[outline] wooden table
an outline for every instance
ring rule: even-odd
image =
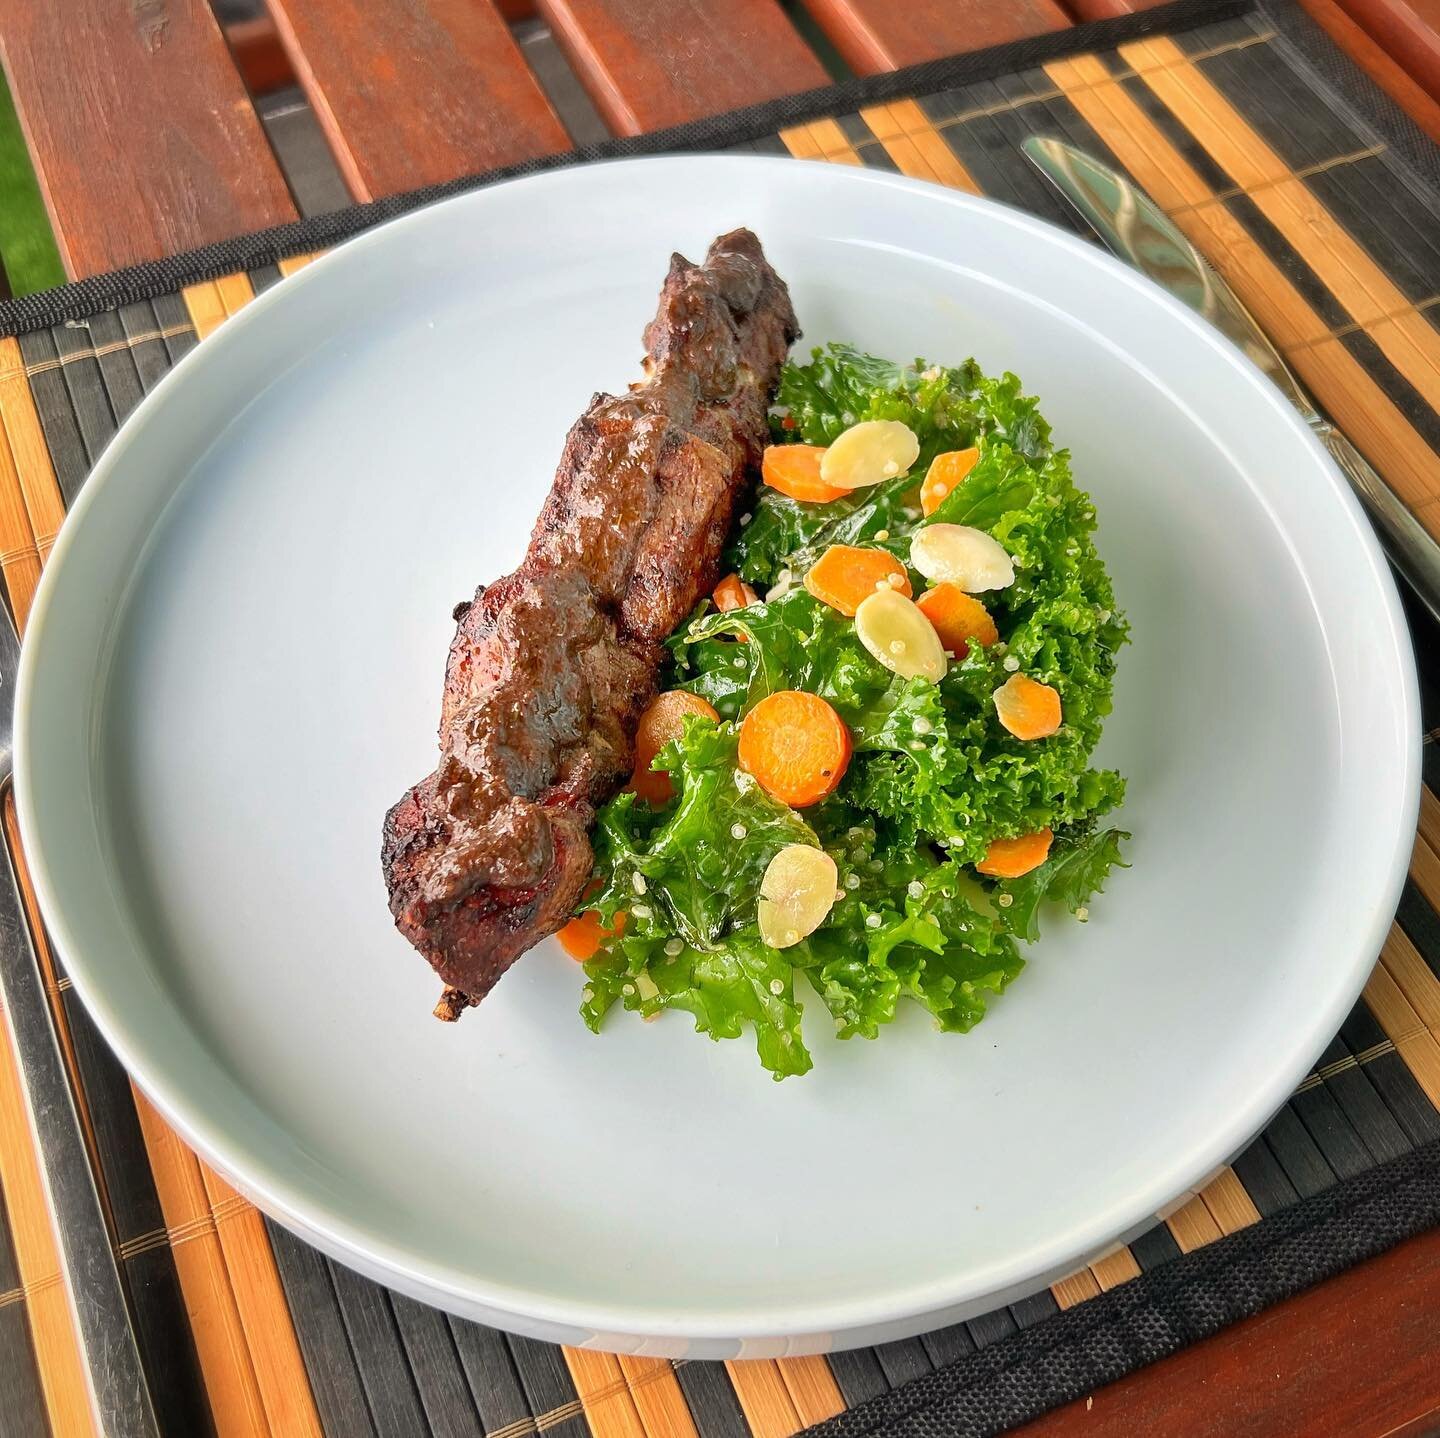
[[[269,18],[222,33],[204,0],[68,0],[63,4],[0,0],[0,47],[67,272],[75,279],[296,218],[296,205],[252,103],[252,92],[299,81],[352,197],[363,200],[570,148],[571,138],[514,40],[509,22],[533,12],[525,0],[268,0]],[[865,75],[1141,8],[1145,0],[807,0],[802,11],[770,0],[537,0],[539,12],[611,132],[636,134],[824,84],[840,65]],[[1433,1345],[1440,1300],[1440,1233],[1432,1233],[1030,1426],[1035,1434],[1234,1433],[1415,1434],[1440,1431],[1440,1358]],[[1440,139],[1440,0],[1301,0],[1307,10],[1434,139]]]

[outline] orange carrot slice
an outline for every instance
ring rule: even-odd
[[[1001,724],[1014,736],[1023,740],[1039,739],[1055,734],[1062,722],[1062,708],[1059,693],[1050,686],[1036,681],[1020,673],[1014,673],[1006,683],[994,692],[993,699]]]
[[[597,953],[606,940],[623,934],[627,918],[625,911],[617,911],[613,927],[605,927],[597,910],[589,910],[572,919],[558,931],[557,938],[568,955],[580,962],[590,959]]]
[[[836,789],[847,768],[853,750],[849,733],[836,711],[824,699],[806,692],[790,690],[773,693],[754,707],[741,724],[737,756],[741,768],[752,775],[771,796],[793,808],[803,808],[821,801]]]
[[[933,514],[949,493],[965,479],[978,461],[980,453],[976,447],[964,450],[946,452],[939,455],[932,461],[920,491],[922,510],[926,516]]]
[[[936,585],[921,594],[915,602],[939,635],[944,649],[958,659],[964,659],[972,642],[982,647],[998,642],[999,634],[992,618],[981,602],[965,592],[956,584],[946,581]]]
[[[741,580],[737,574],[731,573],[721,580],[712,593],[712,600],[720,612],[727,612],[754,604],[758,602],[758,595],[753,588]]]
[[[1040,866],[1048,856],[1053,839],[1053,831],[1047,827],[1035,833],[1009,839],[996,839],[989,845],[986,856],[975,865],[979,872],[998,878],[1017,878]]]
[[[849,491],[825,483],[820,477],[820,460],[825,452],[824,447],[799,444],[766,447],[762,462],[762,477],[765,483],[791,498],[804,502],[821,503],[840,498]]]
[[[881,549],[832,544],[804,577],[804,586],[814,597],[848,617],[853,617],[861,602],[879,588],[887,585],[908,598],[913,594],[906,570],[891,554]]]
[[[668,743],[682,735],[684,718],[688,715],[702,715],[718,722],[719,715],[714,707],[701,697],[682,689],[659,694],[645,710],[638,724],[635,742],[635,767],[629,787],[651,804],[663,804],[671,798],[672,789],[668,773],[649,768],[655,757]]]

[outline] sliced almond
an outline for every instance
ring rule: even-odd
[[[934,627],[913,601],[892,589],[877,590],[861,602],[855,613],[856,635],[870,654],[887,668],[905,678],[924,677],[937,683],[946,673],[947,659],[943,645]]]
[[[961,525],[938,523],[919,528],[911,541],[910,565],[933,583],[953,582],[965,592],[971,594],[1007,588],[1014,582],[1014,567],[1010,556],[995,539],[981,530]]]
[[[830,911],[836,898],[838,874],[836,863],[824,850],[801,844],[791,844],[782,849],[772,858],[762,878],[757,909],[758,926],[764,942],[777,949],[793,946],[818,928]]]
[[[826,450],[820,461],[820,476],[823,482],[843,490],[851,490],[877,484],[908,472],[918,458],[919,446],[918,439],[908,426],[898,420],[861,421],[843,432]]]

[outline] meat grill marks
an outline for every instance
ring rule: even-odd
[[[799,332],[785,285],[769,266],[753,233],[739,229],[714,241],[702,267],[673,255],[655,318],[645,330],[645,379],[622,396],[597,395],[569,433],[557,473],[520,567],[458,608],[442,698],[439,767],[407,793],[385,816],[382,859],[394,921],[447,985],[436,1015],[450,1020],[483,997],[520,954],[566,922],[593,869],[588,834],[595,810],[631,773],[633,738],[640,713],[653,694],[663,641],[716,581],[719,554],[739,499],[753,480],[767,435],[766,414],[785,355]]]

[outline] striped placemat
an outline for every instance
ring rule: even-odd
[[[483,1435],[512,1438],[542,1431],[607,1438],[779,1438],[840,1414],[848,1432],[940,1414],[958,1431],[984,1432],[1044,1410],[1440,1217],[1440,749],[1427,741],[1423,816],[1401,909],[1361,1003],[1264,1136],[1147,1234],[1032,1298],[924,1337],[827,1357],[720,1363],[624,1358],[545,1345],[453,1319],[358,1277],[264,1219],[178,1141],[125,1077],[47,950],[41,958],[164,1430],[176,1434]],[[1018,153],[1027,134],[1058,134],[1131,172],[1224,272],[1329,411],[1432,533],[1440,536],[1440,165],[1426,141],[1283,0],[1259,8],[1179,6],[1168,34],[1130,21],[1044,42],[836,88],[670,136],[669,145],[695,144],[889,169],[993,196],[1068,226],[1074,222]],[[177,361],[253,297],[309,261],[303,228],[236,242],[242,253],[275,260],[214,278],[215,253],[114,280],[0,308],[0,461],[0,565],[9,604],[21,628],[65,510],[124,416]],[[0,1040],[0,1433],[94,1433],[10,1050]],[[1420,632],[1426,724],[1440,735],[1440,635]],[[332,235],[364,222],[364,213],[326,222]],[[130,301],[106,310],[106,292]]]

